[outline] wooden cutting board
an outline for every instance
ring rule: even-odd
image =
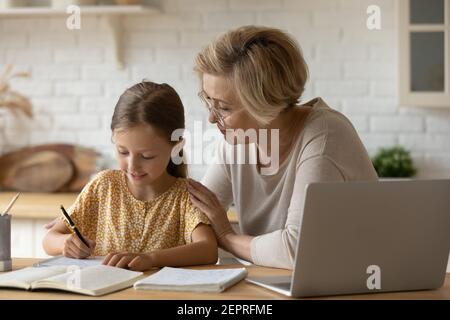
[[[99,154],[92,149],[66,144],[49,144],[33,147],[28,147],[4,155],[0,157],[0,185],[3,189],[42,192],[60,191],[69,192],[73,192],[80,191],[96,171],[96,165]]]
[[[74,173],[74,169],[70,160],[60,153],[52,151],[43,151],[34,153],[25,159],[14,164],[9,169],[2,183],[5,188],[13,190],[29,192],[37,191],[46,192],[51,192],[58,191],[72,179]]]

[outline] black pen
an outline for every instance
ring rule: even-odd
[[[66,220],[69,224],[71,228],[76,234],[81,241],[89,248],[90,247],[86,240],[85,240],[80,232],[73,221],[68,214],[62,204],[61,206],[61,210]]]

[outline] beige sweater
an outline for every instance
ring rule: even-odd
[[[313,182],[334,181],[376,180],[377,176],[366,150],[353,126],[345,116],[329,107],[320,97],[306,103],[313,106],[304,123],[304,127],[287,159],[281,164],[277,173],[263,176],[258,170],[256,164],[230,164],[229,156],[232,148],[245,148],[244,145],[231,146],[224,141],[220,143],[216,154],[218,162],[209,167],[203,179],[202,183],[217,195],[222,204],[227,209],[233,202],[236,208],[241,233],[256,237],[251,241],[251,254],[253,262],[259,265],[292,269],[295,257],[295,251],[302,219],[302,212],[306,185]],[[250,148],[256,155],[256,145]]]

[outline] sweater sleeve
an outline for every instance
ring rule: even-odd
[[[292,269],[294,262],[297,242],[299,237],[300,225],[302,219],[305,194],[307,184],[315,182],[338,181],[345,181],[344,176],[338,166],[329,158],[323,155],[319,155],[308,159],[300,163],[297,169],[293,191],[288,210],[287,219],[283,229],[275,231],[255,237],[251,242],[251,254],[253,262],[258,265],[290,269]]]

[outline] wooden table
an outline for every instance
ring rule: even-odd
[[[162,291],[152,291],[136,290],[130,288],[101,297],[92,297],[69,293],[53,291],[51,292],[32,292],[21,290],[0,289],[0,299],[45,299],[59,300],[88,299],[118,299],[122,300],[126,299],[139,300],[171,300],[175,299],[192,300],[225,300],[234,299],[238,300],[279,299],[290,299],[290,298],[255,285],[250,284],[245,281],[241,281],[236,285],[221,293],[170,292]],[[447,274],[444,286],[437,290],[418,291],[414,292],[386,293],[344,296],[326,297],[320,299],[418,299],[450,299],[450,274]],[[254,265],[246,267],[250,276],[276,276],[289,275],[292,273],[288,270],[260,267]],[[32,265],[38,259],[13,259],[13,266],[14,270]],[[242,265],[233,265],[225,266],[209,266],[195,267],[195,269],[231,268],[242,267]],[[145,273],[148,275],[155,271]]]

